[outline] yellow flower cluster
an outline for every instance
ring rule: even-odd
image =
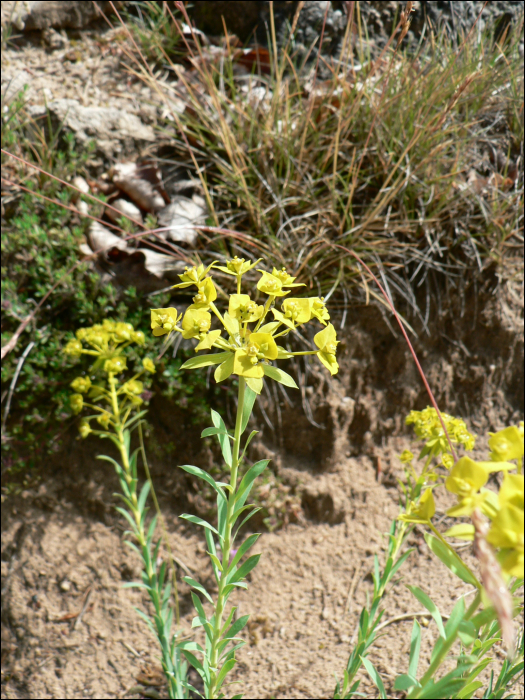
[[[291,377],[270,364],[277,359],[287,359],[295,355],[315,354],[332,375],[337,373],[336,347],[338,343],[333,325],[327,322],[330,318],[322,298],[284,298],[280,310],[274,308],[275,300],[287,296],[292,288],[302,286],[284,269],[273,268],[271,273],[260,269],[261,277],[257,284],[257,290],[267,297],[260,305],[248,295],[241,293],[242,276],[258,264],[235,257],[224,266],[213,263],[206,268],[202,264],[187,270],[180,276],[181,282],[173,288],[186,288],[193,285],[198,289],[192,303],[182,315],[174,308],[151,309],[151,326],[153,335],[158,336],[179,332],[184,339],[197,339],[196,352],[217,348],[219,352],[194,358],[182,365],[187,369],[216,365],[215,378],[218,383],[234,374],[245,378],[248,385],[255,393],[260,393],[264,375],[289,386],[296,386]],[[314,340],[317,350],[293,353],[289,352],[276,342],[278,338],[284,337],[300,326],[315,319],[326,327],[314,336]],[[223,314],[216,308],[217,291],[210,272],[213,267],[237,279],[237,292],[229,296],[228,310]],[[212,314],[218,319],[221,328],[212,330]],[[271,310],[273,318],[267,318]]]
[[[94,417],[104,430],[118,426],[122,421],[126,422],[133,408],[139,407],[143,402],[140,396],[144,391],[143,383],[137,379],[145,372],[153,374],[156,370],[153,361],[149,358],[143,358],[142,369],[131,378],[120,385],[117,377],[127,370],[127,359],[122,351],[133,343],[143,346],[145,339],[143,331],[135,331],[132,324],[106,320],[101,324],[96,324],[88,328],[81,328],[76,333],[76,339],[69,341],[62,351],[76,358],[86,353],[96,359],[89,372],[94,373],[101,369],[107,374],[108,390],[103,383],[92,384],[91,376],[80,376],[73,380],[70,385],[75,393],[70,395],[70,405],[73,412],[78,414],[86,407],[93,409],[96,413],[82,420],[79,428],[82,438],[93,432],[89,423]]]
[[[405,421],[407,425],[412,424],[417,437],[426,442],[422,456],[430,455],[435,456],[442,454],[450,453],[450,446],[435,408],[428,407],[422,411],[411,411]],[[452,444],[462,444],[467,451],[473,450],[475,443],[475,438],[468,430],[465,423],[462,419],[451,416],[445,413],[440,413]]]
[[[488,441],[491,450],[490,461],[476,461],[468,456],[462,456],[455,464],[449,449],[442,457],[442,462],[450,471],[444,482],[446,489],[457,496],[457,503],[447,510],[447,515],[456,518],[471,516],[476,509],[482,512],[491,522],[487,540],[495,549],[504,575],[522,577],[524,566],[524,478],[522,471],[524,448],[523,422],[518,426],[511,426],[491,435]],[[438,456],[436,445],[443,451],[443,431],[434,409],[429,408],[421,412],[412,411],[405,422],[413,424],[417,435],[428,441],[422,453],[429,456]],[[419,500],[410,504],[407,513],[399,516],[399,520],[415,523],[429,523],[435,512],[435,506],[432,488],[427,488]],[[475,441],[462,420],[442,414],[452,441],[462,444],[469,450]],[[474,524],[462,523],[452,526],[445,535],[470,540],[474,539]],[[498,492],[485,488],[491,472],[503,471],[503,482]],[[409,463],[413,456],[406,450],[402,456],[403,463]],[[426,478],[437,478],[431,470],[425,473]]]

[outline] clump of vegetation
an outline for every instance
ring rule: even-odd
[[[2,362],[3,408],[2,439],[4,493],[22,488],[39,475],[39,470],[48,455],[59,450],[66,438],[71,438],[74,421],[67,401],[71,361],[59,351],[78,327],[102,323],[108,316],[147,330],[149,319],[144,296],[134,288],[118,289],[112,284],[103,281],[90,262],[82,262],[79,246],[83,242],[89,220],[82,218],[73,206],[77,193],[66,186],[73,176],[86,172],[95,144],[78,150],[73,134],[64,134],[60,128],[53,129],[49,121],[43,126],[27,117],[23,91],[3,106],[2,153],[2,169],[6,193],[3,203],[2,246],[2,347],[7,344],[21,323],[33,313],[38,304],[44,302],[21,337],[20,352],[10,352]],[[208,411],[209,397],[215,391],[199,376],[193,384],[179,382],[179,368],[188,352],[181,348],[178,359],[166,365],[165,358],[160,360],[157,377],[151,390],[166,394],[171,400],[189,400],[188,420],[198,422]],[[37,171],[9,157],[7,151],[42,169]],[[170,297],[164,293],[156,297],[161,303]],[[145,344],[153,351],[152,339],[148,336]]]

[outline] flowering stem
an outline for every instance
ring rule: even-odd
[[[217,669],[219,648],[221,637],[222,618],[225,604],[224,595],[224,590],[227,584],[226,572],[228,568],[232,544],[232,515],[235,509],[235,501],[237,484],[242,420],[246,383],[245,379],[240,375],[239,380],[237,412],[232,453],[232,460],[230,482],[231,487],[228,500],[224,539],[222,549],[222,575],[219,581],[219,587],[214,618],[213,635],[211,643],[210,666],[210,683],[208,697],[215,698],[218,672],[211,669]]]

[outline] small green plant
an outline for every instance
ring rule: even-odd
[[[236,662],[235,651],[245,643],[238,636],[248,621],[248,614],[234,621],[236,607],[227,608],[229,598],[236,588],[247,588],[246,578],[259,561],[259,553],[242,560],[256,542],[260,534],[251,534],[236,548],[236,541],[242,526],[260,509],[246,503],[256,478],[264,472],[270,460],[262,460],[249,467],[240,480],[240,468],[247,455],[247,449],[257,431],[252,431],[241,448],[241,439],[247,427],[255,400],[262,389],[265,378],[296,388],[296,384],[291,376],[272,363],[299,355],[315,354],[332,376],[338,372],[336,333],[323,300],[319,298],[288,298],[293,288],[302,286],[284,269],[262,270],[256,289],[264,298],[262,305],[241,290],[243,276],[257,266],[260,260],[254,263],[235,257],[224,266],[214,263],[186,269],[177,288],[196,286],[197,292],[183,316],[174,308],[152,309],[151,326],[155,337],[179,332],[183,338],[197,340],[196,352],[218,349],[215,353],[198,355],[184,363],[182,370],[216,366],[215,379],[218,384],[233,375],[238,375],[238,402],[234,433],[229,432],[219,413],[211,411],[213,426],[202,431],[202,437],[217,436],[227,470],[230,474],[229,483],[216,482],[209,473],[195,466],[185,464],[181,468],[212,486],[217,494],[217,527],[194,515],[184,514],[179,517],[203,527],[218,591],[215,600],[202,584],[190,577],[183,579],[193,588],[192,597],[197,614],[191,626],[204,628],[206,640],[204,649],[197,641],[183,641],[177,645],[202,678],[206,698],[223,697],[221,689]],[[301,326],[317,320],[325,327],[313,337],[316,349],[292,353],[277,343]],[[236,279],[236,292],[229,295],[228,310],[221,313],[216,305],[217,291],[211,273],[212,267]],[[211,605],[211,614],[207,614],[199,594]],[[219,328],[211,330],[212,314],[219,323]],[[283,299],[281,309],[274,308],[277,299]],[[185,687],[201,695],[193,686],[186,682]]]
[[[76,339],[68,342],[63,352],[73,357],[88,355],[95,359],[87,375],[77,377],[70,385],[75,393],[70,395],[71,408],[77,415],[87,408],[92,414],[82,418],[79,428],[82,438],[92,434],[112,441],[119,453],[120,463],[108,456],[98,457],[113,463],[123,492],[119,495],[125,506],[116,508],[127,521],[131,529],[126,534],[133,536],[137,544],[124,540],[143,560],[142,582],[125,584],[125,587],[140,587],[147,591],[154,609],[153,620],[141,610],[136,610],[157,639],[161,650],[163,667],[169,687],[170,698],[183,698],[188,696],[185,686],[186,666],[176,645],[178,633],[172,634],[173,610],[169,605],[171,590],[167,577],[167,561],[163,562],[159,568],[157,562],[161,540],[154,544],[157,515],[146,525],[146,501],[152,485],[149,478],[138,491],[137,461],[140,448],[131,452],[131,432],[140,425],[146,410],[140,410],[143,403],[142,395],[144,387],[140,377],[146,373],[154,374],[156,370],[154,362],[148,357],[144,358],[140,367],[130,378],[125,378],[128,367],[125,350],[132,345],[144,346],[146,336],[128,323],[106,320],[101,324],[77,330]],[[178,604],[176,599],[178,622]]]
[[[428,667],[422,675],[418,675],[421,630],[418,621],[414,619],[407,673],[396,677],[393,690],[406,693],[407,698],[471,698],[484,684],[475,678],[493,661],[487,654],[496,643],[503,641],[508,657],[493,687],[493,674],[483,697],[500,698],[523,671],[523,636],[515,643],[513,619],[522,608],[510,595],[523,585],[524,546],[523,541],[524,510],[523,445],[523,423],[490,435],[488,442],[491,452],[488,461],[476,462],[466,454],[458,460],[455,451],[457,444],[469,452],[474,446],[474,439],[462,420],[441,413],[441,421],[434,407],[421,411],[412,411],[405,422],[413,425],[417,437],[426,442],[418,457],[426,461],[419,474],[412,465],[414,455],[406,449],[400,458],[405,467],[405,481],[400,483],[405,502],[402,512],[390,530],[385,568],[381,572],[376,555],[372,603],[363,609],[360,617],[358,639],[344,671],[343,682],[336,685],[334,698],[350,698],[358,696],[359,681],[355,676],[363,664],[382,697],[386,697],[383,681],[369,658],[369,651],[379,632],[384,609],[380,607],[388,585],[395,585],[398,572],[413,550],[400,554],[402,546],[415,525],[426,528],[425,539],[430,550],[461,580],[473,586],[475,597],[467,609],[463,596],[458,600],[445,625],[437,607],[423,590],[415,586],[407,587],[435,620],[439,633]],[[458,523],[441,534],[432,522],[435,511],[433,491],[442,486],[457,496],[458,502],[446,512],[448,516],[456,518],[470,517],[472,523]],[[472,539],[480,568],[480,581],[462,559],[447,538]],[[439,677],[440,669],[459,639],[461,646],[454,669]],[[498,493],[484,487],[493,472],[503,472],[503,480]]]

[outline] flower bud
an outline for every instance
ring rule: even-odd
[[[77,377],[70,385],[74,391],[82,394],[87,392],[91,386],[91,381],[89,377]]]
[[[146,372],[147,372],[152,374],[156,372],[156,369],[154,364],[152,360],[151,359],[147,357],[143,359],[143,366]]]
[[[96,419],[99,424],[105,429],[107,429],[111,418],[110,414],[105,411],[99,415]]]
[[[79,431],[82,438],[86,438],[92,431],[88,421],[86,420],[82,420],[79,426]]]
[[[104,371],[110,373],[117,374],[122,372],[127,369],[126,358],[122,356],[119,356],[106,360],[104,364]]]
[[[64,353],[72,356],[73,357],[79,357],[82,353],[82,343],[78,340],[70,340],[66,345],[63,350]]]
[[[145,336],[143,332],[141,331],[136,331],[132,333],[132,341],[142,346],[145,342]]]
[[[72,411],[76,414],[80,413],[83,407],[83,398],[82,394],[76,393],[70,395],[70,404]]]
[[[136,395],[140,395],[143,391],[143,382],[136,380],[130,380],[124,384],[122,388],[124,392]]]

